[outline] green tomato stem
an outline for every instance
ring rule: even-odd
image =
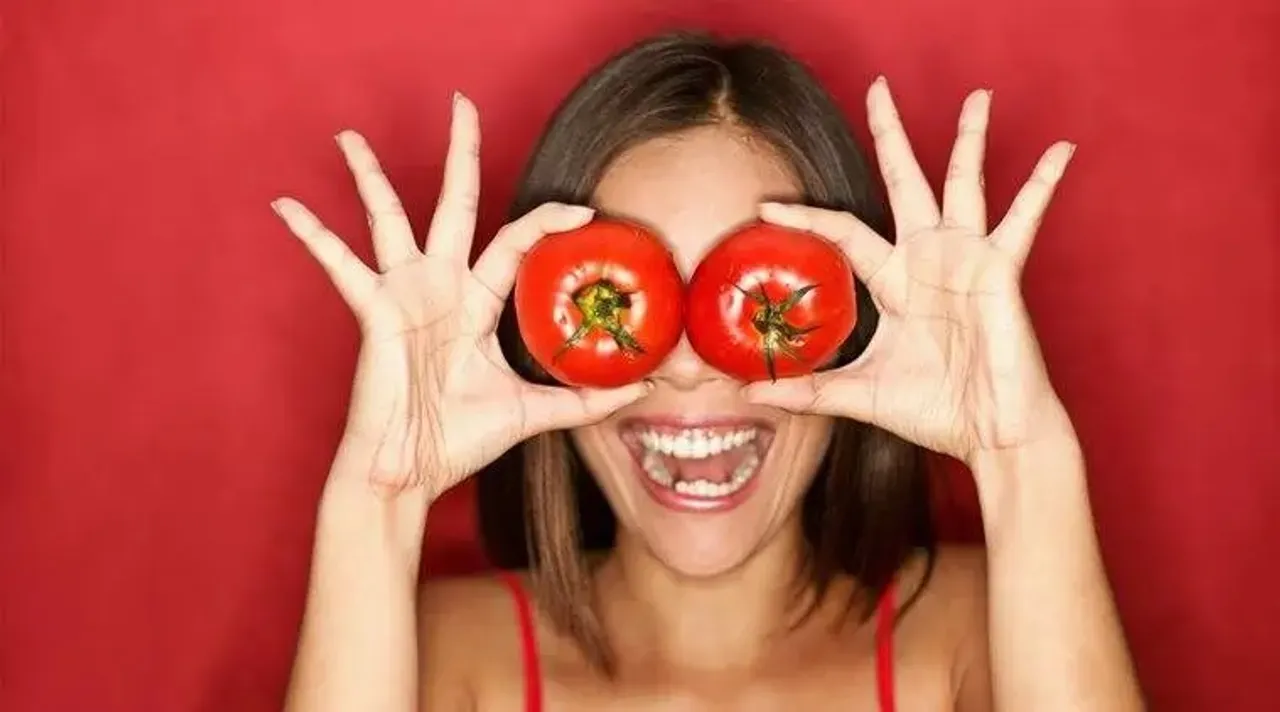
[[[558,359],[563,353],[579,344],[586,336],[597,329],[606,332],[626,353],[643,354],[644,348],[622,323],[623,313],[631,307],[631,295],[607,280],[600,280],[581,287],[573,293],[572,299],[582,316],[582,322],[561,346],[554,358]]]
[[[819,328],[818,324],[801,327],[787,321],[786,316],[807,294],[818,287],[811,283],[793,291],[784,299],[773,303],[762,287],[755,291],[739,290],[759,305],[751,320],[752,325],[761,338],[761,348],[771,382],[777,380],[776,362],[779,355],[796,360],[800,358],[795,349],[804,342],[804,336]]]

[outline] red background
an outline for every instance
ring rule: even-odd
[[[225,0],[221,2],[7,0],[0,12],[0,68],[5,106],[0,133],[4,406],[0,468],[0,709],[130,711],[278,710],[303,599],[315,500],[342,423],[357,339],[353,322],[322,274],[267,209],[270,198],[289,192],[313,206],[368,256],[362,211],[330,136],[344,126],[359,128],[372,140],[420,226],[433,205],[445,144],[450,91],[461,88],[477,101],[484,121],[485,232],[495,228],[525,153],[556,102],[591,64],[642,33],[685,23],[773,36],[810,63],[844,105],[862,137],[862,92],[876,72],[889,75],[926,169],[940,177],[960,100],[975,85],[996,90],[988,182],[1001,211],[1043,147],[1063,136],[1081,145],[1029,267],[1028,291],[1048,358],[1086,444],[1105,556],[1154,710],[1274,710],[1280,616],[1271,550],[1280,539],[1278,461],[1277,157],[1277,6],[1270,0],[1060,2],[903,0],[877,2],[403,1]],[[432,519],[430,562],[435,571],[475,566],[466,489]]]

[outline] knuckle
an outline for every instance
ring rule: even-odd
[[[357,171],[366,179],[378,179],[382,174],[382,170],[376,155],[368,145],[361,143],[354,148],[354,159],[357,167]]]
[[[374,209],[367,213],[367,217],[370,228],[375,231],[381,226],[383,226],[407,220],[407,216],[403,208],[396,203],[392,202]]]
[[[947,181],[955,182],[973,177],[976,172],[960,161],[953,161],[949,164],[945,177]]]
[[[351,252],[338,246],[334,246],[334,261],[340,272],[339,278],[350,287],[354,287],[355,280],[355,276],[359,275],[363,268],[363,263]]]
[[[1028,181],[1028,197],[1034,200],[1042,200],[1046,194],[1052,190],[1057,181],[1054,175],[1038,172]]]
[[[1038,178],[1045,182],[1054,183],[1058,181],[1063,175],[1066,169],[1068,154],[1064,155],[1060,152],[1050,152],[1050,154],[1044,157],[1037,165],[1032,178]]]
[[[891,163],[886,166],[883,176],[887,187],[890,191],[898,191],[902,186],[904,181],[901,169],[895,164]]]
[[[331,256],[335,256],[345,249],[345,246],[337,236],[325,229],[320,227],[307,230],[305,235],[308,242],[316,246],[316,250],[322,254]]]
[[[550,231],[564,223],[570,214],[571,206],[561,202],[549,202],[541,204],[508,225],[517,225],[524,230],[532,230],[540,233]]]
[[[846,212],[835,212],[827,214],[830,222],[830,231],[837,234],[842,237],[850,237],[859,229],[860,225],[859,221],[852,215]]]
[[[1063,175],[1065,167],[1061,162],[1053,160],[1045,160],[1038,168],[1033,176],[1033,180],[1039,183],[1047,186],[1051,186],[1057,182]]]
[[[286,215],[287,221],[297,232],[313,235],[317,233],[324,232],[324,227],[320,220],[313,215],[310,211],[302,210],[298,210]]]
[[[880,119],[870,123],[870,131],[873,138],[878,141],[883,141],[893,136],[897,131],[897,127],[890,121],[884,119]]]
[[[468,188],[463,190],[446,190],[442,192],[437,201],[437,210],[451,210],[469,212],[477,208],[479,200],[478,190]]]
[[[550,201],[541,204],[534,209],[531,214],[535,213],[542,217],[547,217],[558,216],[568,211],[572,208],[566,203],[558,201]]]
[[[501,249],[499,246],[511,240],[512,235],[519,225],[519,220],[505,224],[496,231],[491,241],[491,245],[490,249]]]

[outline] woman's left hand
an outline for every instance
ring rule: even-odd
[[[1043,437],[1056,437],[1071,429],[1050,382],[1020,291],[1019,281],[1033,238],[1075,146],[1061,141],[1049,148],[997,227],[988,233],[982,171],[990,102],[990,92],[975,91],[964,103],[940,206],[916,160],[883,77],[872,84],[867,97],[869,121],[897,230],[896,244],[890,243],[850,214],[802,206],[766,204],[760,214],[767,222],[820,234],[840,246],[880,310],[880,324],[865,353],[846,367],[807,376],[747,385],[748,400],[800,412],[846,417],[874,424],[918,444],[970,463],[983,454],[1023,446]]]

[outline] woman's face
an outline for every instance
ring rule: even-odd
[[[711,576],[743,563],[797,514],[797,505],[812,480],[830,440],[832,423],[828,418],[792,415],[775,409],[749,405],[739,395],[740,384],[709,366],[683,340],[653,375],[654,392],[599,424],[572,431],[573,442],[610,502],[622,529],[646,544],[653,555],[673,569],[688,576]],[[625,153],[608,168],[594,195],[597,211],[646,226],[668,244],[686,281],[708,250],[734,229],[756,218],[758,204],[765,200],[798,200],[802,190],[792,170],[767,144],[729,128],[705,127],[646,142]]]

